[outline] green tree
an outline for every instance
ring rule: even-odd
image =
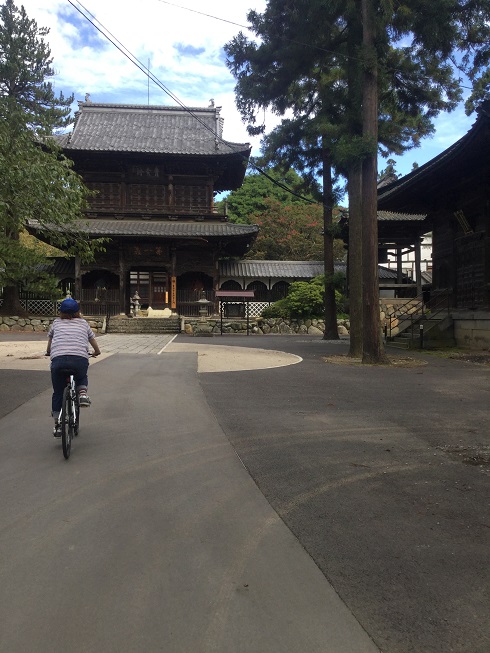
[[[53,137],[55,130],[64,128],[71,122],[70,109],[73,97],[65,98],[62,93],[56,96],[50,79],[54,74],[49,45],[43,40],[50,30],[39,28],[34,20],[29,19],[23,7],[19,8],[10,0],[6,0],[0,9],[0,283],[4,288],[3,314],[23,314],[17,290],[20,284],[46,287],[47,276],[38,271],[46,258],[34,248],[26,246],[20,235],[29,222],[35,220],[40,234],[68,254],[76,253],[83,257],[90,257],[101,242],[91,242],[74,224],[81,217],[88,193],[79,176],[73,171],[71,162],[62,154]]]
[[[288,295],[262,311],[262,317],[307,318],[318,318],[322,316],[324,304],[325,280],[324,275],[321,275],[308,282],[294,282],[290,284]],[[342,291],[345,287],[345,278],[343,273],[336,273],[329,282],[333,284],[335,289],[335,293],[337,312],[341,309],[343,298]]]
[[[270,200],[275,200],[284,205],[306,206],[316,201],[307,183],[292,169],[285,171],[269,168],[265,171],[267,176],[256,171],[248,173],[245,177],[242,186],[238,189],[229,193],[227,197],[218,203],[218,207],[223,208],[226,202],[228,217],[232,223],[253,224],[252,216],[266,210]],[[317,184],[313,184],[313,191],[318,193]]]
[[[365,362],[382,362],[384,358],[380,339],[377,278],[376,163],[378,146],[383,154],[400,153],[419,144],[421,138],[433,132],[432,120],[440,111],[454,108],[461,96],[460,82],[451,64],[458,51],[465,51],[461,66],[473,71],[488,61],[489,1],[437,0],[421,5],[420,0],[406,0],[395,4],[373,0],[269,0],[264,14],[249,12],[248,19],[260,42],[250,41],[242,33],[225,46],[230,68],[237,80],[237,105],[253,133],[257,133],[256,120],[266,106],[281,115],[291,111],[294,119],[284,120],[267,146],[270,157],[286,156],[289,163],[300,160],[315,173],[323,174],[324,206],[327,214],[333,203],[331,177],[326,169],[330,165],[348,178],[350,238],[350,304],[357,306],[358,314],[351,316],[351,347],[357,340]]]
[[[323,213],[321,204],[291,203],[285,204],[277,200],[269,198],[264,200],[264,210],[250,216],[251,222],[260,226],[260,231],[247,257],[254,259],[279,260],[323,260],[324,251],[323,220]],[[344,260],[345,256],[343,241],[336,239],[334,243],[334,256],[337,261]]]

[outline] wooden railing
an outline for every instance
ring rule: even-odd
[[[120,294],[118,289],[82,289],[80,300],[81,312],[86,315],[104,315],[111,316],[119,314],[120,310]]]

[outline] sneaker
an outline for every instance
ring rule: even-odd
[[[61,432],[61,423],[60,425],[57,421],[53,429],[53,436],[57,438],[61,437],[62,433]]]
[[[88,407],[91,405],[91,401],[89,396],[87,395],[79,395],[79,403],[80,407]]]

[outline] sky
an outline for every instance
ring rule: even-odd
[[[186,107],[208,107],[212,98],[217,106],[222,107],[221,116],[224,120],[224,138],[235,143],[251,143],[253,155],[259,154],[260,138],[249,136],[236,108],[234,92],[235,80],[227,67],[223,46],[242,30],[250,39],[254,35],[246,29],[248,10],[263,12],[267,0],[216,0],[212,3],[204,3],[200,0],[184,0],[173,2],[161,0],[82,0],[81,4],[74,0],[44,0],[15,0],[18,6],[23,5],[29,18],[36,20],[38,27],[47,27],[51,31],[45,39],[50,45],[56,75],[52,80],[56,91],[75,96],[73,108],[89,94],[92,102],[175,106],[177,102],[152,82],[107,39],[98,32],[73,6],[93,15],[120,44],[145,66],[149,66],[153,75]],[[422,140],[422,146],[394,159],[397,173],[402,176],[410,171],[415,161],[420,166],[438,155],[464,135],[474,122],[475,116],[466,117],[463,106],[449,114],[443,114],[435,121],[436,133],[432,138]],[[276,115],[264,114],[266,133],[281,121]],[[386,167],[386,161],[380,159],[379,170]]]

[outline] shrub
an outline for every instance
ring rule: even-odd
[[[322,315],[324,310],[323,285],[314,281],[312,282],[295,282],[290,285],[289,292],[285,300],[291,317],[296,318],[305,318],[318,317]]]
[[[286,303],[286,299],[281,299],[261,311],[261,316],[265,318],[289,318],[290,314]]]
[[[291,283],[287,297],[278,301],[262,311],[263,318],[299,318],[303,319],[316,318],[322,318],[324,314],[324,275],[320,275],[309,282],[295,282]],[[345,299],[341,291],[345,284],[345,276],[339,273],[334,275],[335,295],[337,310],[339,313],[345,310],[344,305]]]

